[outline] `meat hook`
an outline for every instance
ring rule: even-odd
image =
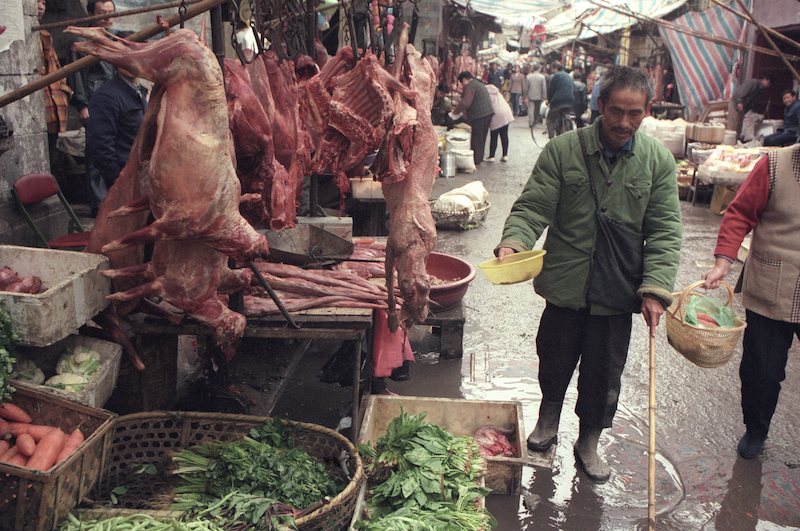
[[[258,269],[254,261],[250,261],[249,266],[261,284],[268,293],[279,309],[281,313],[287,321],[290,327],[298,330],[300,327],[288,312],[274,291]]]

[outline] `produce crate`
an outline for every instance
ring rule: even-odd
[[[27,385],[40,391],[54,395],[67,400],[72,400],[91,407],[103,407],[115,388],[120,368],[122,352],[121,346],[115,343],[85,336],[71,335],[66,338],[48,347],[40,348],[24,348],[20,349],[24,357],[34,362],[45,373],[46,379],[56,374],[55,367],[60,357],[65,350],[71,351],[77,346],[85,346],[97,352],[100,358],[100,366],[94,374],[88,385],[79,394],[48,386],[28,384]],[[22,382],[13,381],[13,385],[18,385]]]
[[[484,484],[496,494],[520,494],[522,470],[527,458],[527,447],[523,443],[524,429],[521,403],[514,401],[480,401],[457,399],[370,395],[359,436],[359,442],[375,444],[378,438],[386,433],[388,426],[392,420],[403,412],[407,414],[416,415],[426,411],[425,421],[442,427],[456,436],[473,436],[478,429],[487,425],[495,425],[505,429],[516,428],[515,435],[509,438],[512,445],[519,449],[520,456],[515,458],[503,457],[487,457],[487,473]]]
[[[170,492],[166,477],[137,473],[140,465],[154,465],[161,471],[167,470],[173,453],[209,440],[226,441],[247,433],[249,428],[273,421],[269,417],[189,412],[145,412],[118,417],[114,422],[109,452],[103,472],[90,496],[93,500],[108,500],[112,489],[121,485],[127,486],[127,494],[118,497],[119,503],[112,509],[93,509],[88,512],[90,518],[102,518],[135,512],[149,514],[157,518],[181,516],[179,512],[168,510],[152,510],[153,501]],[[303,446],[309,454],[321,459],[331,473],[344,477],[336,459],[345,450],[349,455],[349,468],[352,478],[342,492],[325,505],[296,520],[299,531],[338,531],[350,523],[354,513],[358,493],[365,477],[362,461],[351,442],[335,431],[313,424],[283,421],[293,425],[294,446]]]
[[[89,253],[0,245],[0,267],[8,267],[21,276],[39,276],[46,291],[39,294],[20,294],[0,291],[0,301],[4,301],[4,308],[11,315],[13,328],[19,336],[20,344],[41,347],[50,345],[74,332],[108,305],[105,297],[111,293],[111,280],[100,275],[99,270],[109,269],[109,261],[105,256]]]
[[[384,199],[381,182],[374,180],[370,177],[366,178],[350,178],[351,193],[353,198],[360,199]]]
[[[0,462],[0,529],[7,531],[49,531],[55,529],[58,520],[79,503],[89,492],[95,484],[103,468],[103,462],[111,443],[113,413],[100,409],[88,407],[47,394],[23,385],[18,385],[11,401],[27,412],[33,419],[33,423],[55,426],[70,433],[79,426],[86,439],[72,455],[46,472],[42,472]]]
[[[431,212],[437,228],[442,229],[467,230],[479,227],[486,221],[490,207],[488,202],[480,208],[472,211],[465,210],[463,211],[455,211],[451,212],[439,211],[433,209],[433,201],[431,201]]]

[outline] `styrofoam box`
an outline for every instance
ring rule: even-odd
[[[370,178],[351,178],[350,181],[352,197],[359,199],[383,199],[383,195],[381,183]]]
[[[38,294],[23,294],[0,291],[0,301],[4,301],[4,309],[11,315],[13,328],[19,336],[20,344],[34,346],[48,346],[68,336],[95,316],[109,304],[105,297],[111,293],[111,280],[100,275],[99,270],[109,269],[109,261],[105,256],[89,253],[0,245],[0,268],[8,267],[21,276],[39,276],[46,291]]]
[[[527,460],[527,445],[523,444],[524,430],[521,402],[511,401],[488,401],[400,396],[370,395],[359,435],[359,442],[375,444],[378,438],[386,433],[388,426],[393,419],[403,413],[414,415],[426,412],[425,421],[442,427],[457,437],[466,436],[473,436],[478,429],[487,425],[494,425],[505,429],[516,428],[515,435],[509,438],[512,445],[519,449],[521,457],[487,457],[487,473],[484,484],[491,489],[493,494],[520,494],[522,469]]]
[[[59,359],[66,349],[72,352],[76,346],[84,346],[97,352],[100,358],[100,366],[93,375],[91,380],[82,391],[75,393],[44,385],[23,384],[28,387],[91,407],[103,407],[115,388],[119,372],[122,353],[122,347],[116,343],[85,336],[72,335],[50,346],[42,348],[27,348],[23,353],[24,357],[34,362],[45,374],[49,378],[55,374],[55,367]],[[20,381],[13,384],[18,386]]]

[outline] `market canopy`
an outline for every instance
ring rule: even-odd
[[[568,7],[572,2],[553,0],[452,0],[452,2],[480,13],[495,17],[502,26],[517,26],[533,28],[534,23],[543,13],[551,12],[555,9]]]
[[[607,34],[634,26],[640,22],[635,15],[659,18],[672,12],[684,5],[688,0],[616,0],[609,2],[578,2],[571,9],[552,18],[547,24],[547,33],[558,35],[555,39],[544,43],[547,47],[556,48],[573,40],[578,39],[584,40]],[[620,13],[619,10],[632,12],[630,16]],[[616,9],[610,9],[602,7],[604,3]]]

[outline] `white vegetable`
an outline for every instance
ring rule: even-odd
[[[62,374],[58,374],[52,377],[45,382],[45,385],[66,390],[75,393],[81,392],[89,382],[84,376],[72,373],[64,373]]]
[[[45,376],[41,369],[38,368],[32,360],[18,358],[13,370],[9,377],[10,379],[36,385],[41,385],[45,380]]]
[[[73,352],[66,351],[59,360],[56,367],[56,374],[65,374],[72,373],[82,375],[90,379],[94,373],[100,366],[100,355],[95,351],[83,346],[76,346]]]

